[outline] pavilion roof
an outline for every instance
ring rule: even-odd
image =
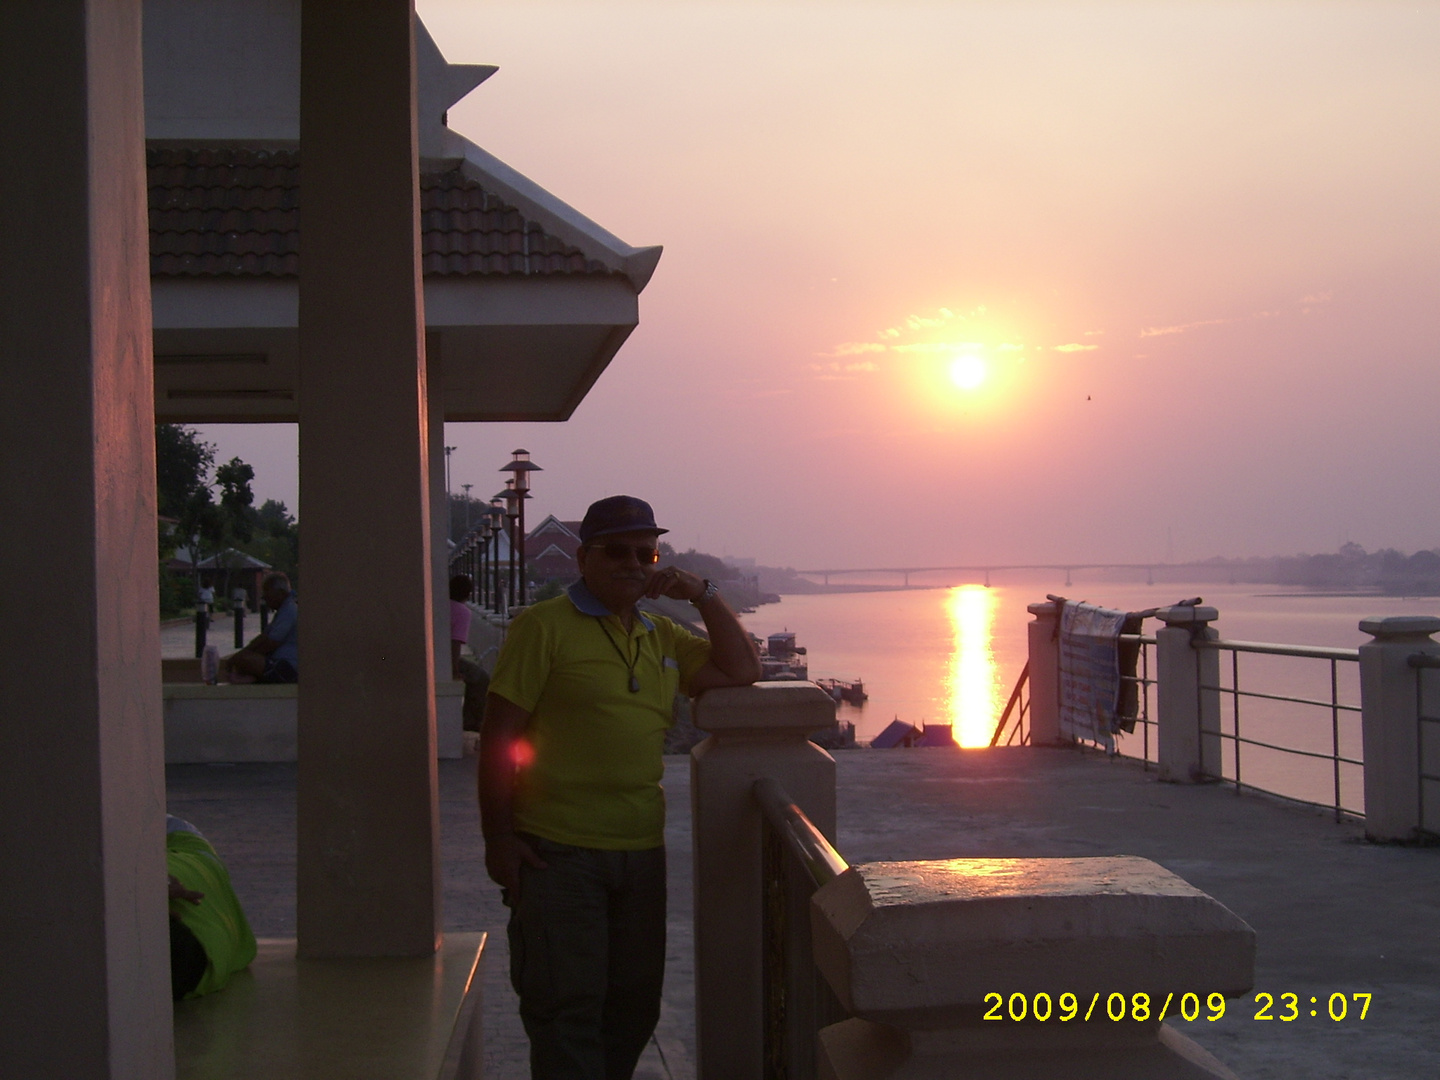
[[[157,277],[299,277],[300,154],[298,149],[213,145],[166,145],[147,148],[151,273]],[[420,175],[422,273],[427,277],[497,275],[606,275],[618,272],[552,235],[462,171],[459,162],[425,160]]]

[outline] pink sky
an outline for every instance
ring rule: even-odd
[[[1165,558],[1168,527],[1177,559],[1332,550],[1343,540],[1408,549],[1439,546],[1440,387],[1440,4],[1112,4],[452,2],[428,0],[419,11],[450,61],[499,64],[501,71],[450,112],[450,125],[632,244],[663,244],[666,252],[641,300],[641,325],[568,424],[449,425],[454,481],[487,496],[504,483],[498,468],[521,445],[541,464],[529,516],[579,517],[590,499],[621,491],[649,498],[677,544],[799,567]],[[210,427],[208,436],[257,466],[256,494],[297,504],[293,428]],[[978,390],[959,390],[946,374],[957,355],[977,358],[989,372]]]

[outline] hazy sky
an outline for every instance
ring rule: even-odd
[[[1164,559],[1170,529],[1176,559],[1331,550],[1344,540],[1409,550],[1440,545],[1440,3],[884,3],[494,2],[422,0],[419,11],[450,61],[498,64],[501,71],[450,112],[450,125],[632,244],[663,244],[666,252],[640,302],[641,324],[568,424],[449,425],[454,480],[491,495],[512,448],[524,445],[542,467],[529,516],[579,517],[590,499],[622,491],[649,498],[677,544],[800,567],[1088,559]],[[208,436],[257,465],[257,495],[296,500],[293,428],[206,427]]]

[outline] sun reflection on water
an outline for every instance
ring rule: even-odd
[[[956,741],[962,746],[988,746],[1000,707],[995,658],[992,645],[996,604],[995,591],[983,586],[971,584],[952,588],[947,599],[947,608],[953,635],[953,646],[947,680],[950,719]]]

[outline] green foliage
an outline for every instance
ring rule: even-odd
[[[283,502],[269,499],[256,511],[251,512],[252,537],[246,542],[238,545],[245,552],[268,563],[273,569],[288,574],[293,587],[298,588],[299,526]]]
[[[550,579],[533,591],[531,598],[531,603],[553,598],[562,594],[564,587],[558,579]]]
[[[713,580],[717,582],[729,580],[738,576],[737,572],[717,557],[706,553],[702,553],[692,548],[682,553],[676,554],[671,561],[677,566],[701,577]]]
[[[216,470],[216,481],[221,487],[220,511],[228,538],[241,542],[249,540],[253,534],[252,521],[254,517],[253,505],[253,494],[250,488],[250,482],[254,477],[254,469],[236,456]]]

